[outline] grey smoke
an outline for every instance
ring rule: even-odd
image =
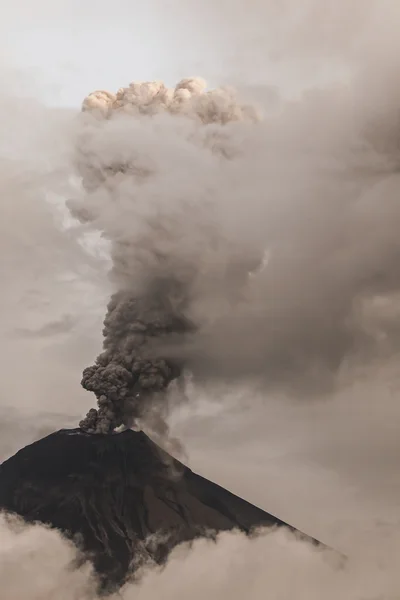
[[[121,426],[131,426],[143,417],[149,418],[149,409],[157,403],[159,410],[153,413],[153,424],[160,430],[167,428],[161,417],[166,400],[165,394],[169,384],[181,374],[184,358],[168,360],[154,348],[154,342],[164,341],[171,335],[184,335],[193,331],[196,326],[190,315],[191,291],[199,274],[199,263],[208,248],[197,245],[191,230],[187,241],[180,230],[186,227],[181,218],[186,214],[201,232],[200,244],[205,234],[209,242],[224,247],[226,243],[213,228],[207,213],[204,224],[193,221],[207,209],[207,197],[193,205],[193,191],[189,188],[183,197],[180,189],[172,200],[183,205],[160,206],[157,201],[146,206],[148,190],[163,194],[163,187],[153,189],[164,166],[150,155],[141,157],[141,143],[133,143],[127,130],[126,115],[139,121],[144,133],[153,126],[148,117],[168,116],[177,120],[178,128],[183,127],[182,135],[192,153],[192,159],[196,160],[198,144],[213,169],[222,160],[229,158],[232,149],[226,141],[223,126],[233,122],[257,122],[257,111],[238,103],[230,90],[205,90],[206,85],[201,79],[183,79],[173,90],[159,82],[133,83],[114,94],[96,91],[84,101],[83,108],[90,116],[82,121],[84,130],[79,138],[78,168],[82,174],[85,191],[82,200],[69,203],[72,213],[82,221],[96,223],[102,216],[102,201],[119,204],[131,203],[133,211],[121,229],[118,215],[115,222],[105,223],[104,234],[111,242],[112,276],[117,288],[109,304],[104,324],[104,351],[93,366],[84,370],[82,382],[84,388],[95,393],[98,400],[98,409],[91,409],[79,426],[90,432],[109,433]],[[141,204],[144,210],[142,224],[136,223]],[[155,126],[170,127],[171,121],[156,121]],[[154,144],[159,145],[159,133],[153,130]],[[167,142],[168,132],[160,132]],[[182,214],[174,214],[177,208]],[[232,245],[232,253],[238,252]]]
[[[400,87],[381,64],[357,69],[350,84],[305,93],[299,100],[282,102],[280,109],[262,113],[239,102],[230,88],[207,91],[202,80],[184,80],[172,91],[159,82],[132,84],[114,94],[99,91],[85,99],[77,161],[86,189],[70,205],[72,212],[110,240],[113,265],[111,277],[116,291],[109,305],[104,332],[104,351],[93,366],[84,371],[83,386],[97,395],[99,410],[92,409],[81,426],[91,431],[108,432],[121,425],[132,426],[154,403],[160,407],[159,417],[168,410],[168,386],[184,369],[200,380],[252,380],[264,387],[303,394],[330,392],[359,364],[375,365],[398,351],[397,298],[400,288],[398,271],[400,210],[397,198],[399,187]]]

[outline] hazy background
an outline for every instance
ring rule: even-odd
[[[80,386],[81,371],[97,355],[101,342],[101,325],[108,293],[106,257],[93,251],[90,259],[72,232],[61,230],[66,218],[60,206],[66,190],[46,185],[46,174],[63,165],[70,148],[62,142],[71,115],[88,92],[98,88],[115,90],[133,79],[162,79],[172,83],[184,76],[199,74],[212,83],[234,83],[251,96],[263,97],[270,85],[286,96],[297,96],[302,88],[349,80],[356,66],[381,60],[390,67],[389,76],[396,85],[400,8],[397,1],[360,0],[312,1],[299,0],[155,1],[75,2],[5,1],[0,29],[0,63],[2,71],[0,165],[0,272],[1,276],[0,315],[1,355],[0,368],[0,458],[4,460],[23,445],[62,426],[74,426],[94,401]],[[330,397],[309,399],[282,398],[239,387],[232,391],[221,386],[191,391],[192,402],[171,416],[172,432],[183,439],[191,468],[310,534],[347,552],[364,547],[386,547],[381,556],[395,556],[390,550],[398,541],[400,482],[398,467],[399,447],[399,361],[394,357],[372,374],[364,373],[346,390]],[[20,565],[27,548],[47,547],[38,533],[19,542],[11,535],[0,556],[0,577],[10,576],[10,593],[22,593],[5,565]],[[318,569],[323,581],[309,577],[283,589],[281,597],[309,596],[326,597],[335,584]],[[231,541],[234,553],[249,557],[242,569],[264,571],[259,558],[270,546],[246,547],[247,541]],[[270,552],[275,561],[282,557],[281,569],[297,568],[307,573],[303,556],[280,550],[279,540]],[[374,569],[363,565],[349,584],[339,581],[337,595],[357,598],[362,596],[354,582]],[[199,573],[188,565],[189,585],[164,594],[179,597],[194,591]],[[79,598],[80,583],[77,592],[50,588],[45,598]],[[254,576],[261,586],[248,593],[261,598],[274,573],[272,568],[267,581]],[[209,575],[219,558],[201,551]],[[204,593],[234,593],[223,582]],[[398,591],[394,567],[384,579],[393,583],[392,593]],[[155,598],[160,591],[150,585],[143,594]],[[367,104],[378,90],[373,86],[364,97]],[[375,591],[368,580],[363,594]],[[36,563],[31,575],[35,580],[39,568]]]

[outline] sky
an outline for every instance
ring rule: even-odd
[[[270,2],[265,7],[257,0],[250,2],[246,6],[239,0],[215,3],[192,0],[172,0],[143,2],[120,0],[113,2],[111,12],[109,2],[89,0],[85,2],[37,0],[33,3],[23,0],[7,1],[3,12],[1,50],[3,62],[27,73],[41,90],[41,96],[50,104],[61,106],[78,106],[90,89],[117,89],[133,80],[162,79],[171,85],[183,77],[201,75],[212,85],[277,85],[291,92],[316,80],[321,82],[334,76],[343,77],[343,67],[331,64],[329,69],[313,57],[305,62],[291,59],[288,65],[284,56],[272,49],[277,38],[287,39],[287,20],[282,18],[280,3]],[[290,14],[297,15],[296,4],[292,3]]]

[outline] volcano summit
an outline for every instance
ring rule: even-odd
[[[79,429],[64,429],[50,435],[22,449],[0,466],[0,508],[19,515],[29,522],[40,522],[58,529],[75,542],[81,551],[92,560],[103,588],[112,589],[119,586],[146,561],[162,564],[170,552],[177,544],[203,536],[212,536],[221,531],[236,529],[249,533],[260,527],[285,526],[284,522],[245,501],[219,486],[196,474],[155,445],[144,433],[129,430],[113,435],[89,434]]]

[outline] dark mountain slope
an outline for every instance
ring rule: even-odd
[[[79,429],[56,432],[24,448],[0,466],[0,508],[19,514],[29,521],[39,521],[57,528],[73,539],[91,557],[104,585],[120,585],[142,560],[148,558],[161,563],[176,544],[215,532],[237,528],[246,532],[260,526],[286,525],[282,521],[243,500],[217,485],[199,476],[156,446],[144,433],[130,430],[114,435],[88,434]]]

